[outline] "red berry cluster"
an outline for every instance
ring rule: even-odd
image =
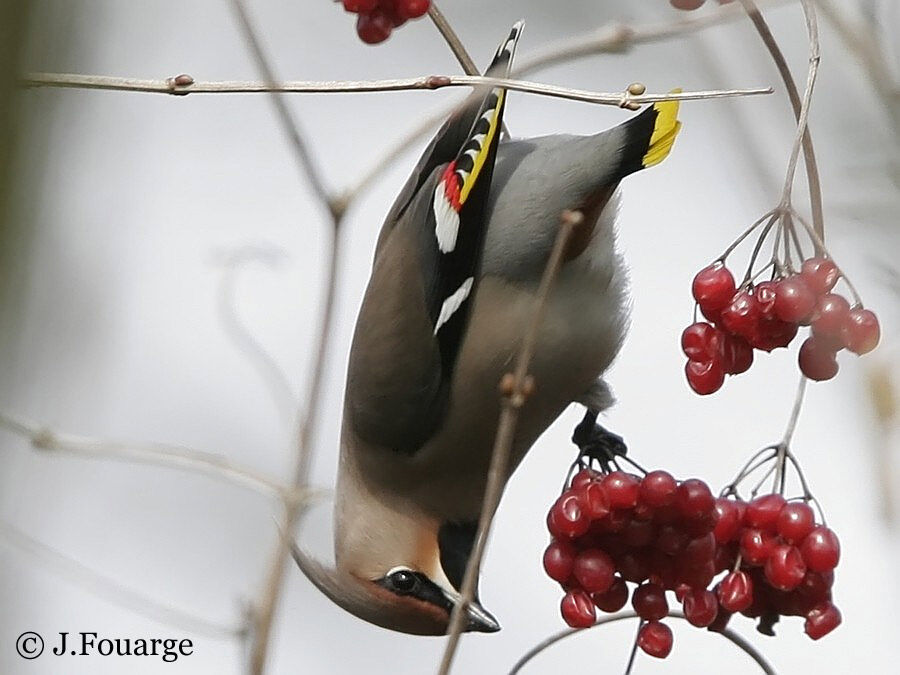
[[[638,585],[630,597],[635,610],[645,622],[637,642],[647,654],[663,659],[672,650],[672,631],[661,621],[668,613],[667,590],[682,589],[686,617],[696,626],[709,626],[715,618],[718,607],[715,595],[706,589],[716,574],[715,499],[707,485],[696,478],[679,482],[665,471],[654,471],[641,478],[620,471],[604,474],[584,468],[550,509],[546,523],[553,538],[544,555],[544,568],[550,577],[560,583],[566,592],[561,604],[562,617],[571,627],[588,627],[596,621],[596,609],[610,613],[623,609],[629,598],[628,581]]]
[[[722,611],[716,625],[723,628],[731,614],[739,612],[746,616],[760,619],[759,630],[772,635],[771,627],[781,616],[805,616],[805,631],[814,641],[829,633],[841,623],[841,613],[832,602],[831,589],[840,555],[840,546],[836,534],[826,526],[816,524],[813,511],[806,502],[787,502],[780,494],[767,494],[748,502],[721,498],[716,501],[716,523],[714,534],[721,551],[719,561],[731,570],[716,586],[715,590]]]
[[[693,280],[692,291],[701,311],[710,322],[696,322],[685,329],[682,335],[682,348],[687,357],[686,374],[689,385],[700,395],[710,394],[721,388],[726,375],[742,374],[752,366],[754,349],[768,352],[780,347],[787,347],[796,336],[800,326],[811,326],[812,333],[801,346],[798,359],[801,372],[811,379],[819,381],[833,378],[839,370],[835,355],[843,348],[860,355],[873,350],[880,340],[880,326],[874,313],[861,307],[852,308],[844,297],[832,291],[840,276],[837,266],[829,258],[811,258],[803,262],[800,273],[737,288],[732,273],[719,261],[700,271]]]
[[[385,41],[391,34],[394,28],[401,26],[408,20],[421,17],[427,12],[430,6],[430,0],[341,0],[345,10],[358,15],[356,30],[361,40],[368,44],[375,44]]]
[[[586,468],[580,471],[550,509],[546,520],[552,539],[543,556],[544,570],[566,591],[561,603],[562,618],[573,628],[587,628],[595,623],[598,610],[609,613],[620,611],[631,597],[632,607],[644,622],[637,643],[649,655],[665,658],[673,647],[672,631],[662,622],[670,610],[665,591],[674,591],[689,624],[721,631],[735,611],[761,619],[761,626],[769,629],[780,615],[806,616],[806,633],[817,640],[840,624],[840,614],[831,601],[832,572],[839,559],[839,543],[831,529],[816,524],[814,515],[807,503],[787,502],[780,495],[766,495],[749,502],[714,497],[705,483],[695,478],[679,482],[665,471],[653,471],[642,478],[620,471],[604,474]],[[711,591],[709,587],[717,574],[729,572]],[[631,594],[627,582],[638,585]]]

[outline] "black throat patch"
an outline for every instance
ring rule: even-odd
[[[442,525],[438,532],[438,541],[441,565],[448,579],[456,590],[460,591],[468,561],[474,545],[478,525],[477,521],[459,523],[447,522]]]

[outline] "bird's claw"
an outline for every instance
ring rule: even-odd
[[[579,449],[578,464],[588,465],[594,460],[606,469],[616,456],[626,456],[627,447],[622,437],[609,431],[596,422],[597,414],[589,411],[581,422],[575,428],[572,437],[572,441]]]

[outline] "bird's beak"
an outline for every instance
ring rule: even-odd
[[[492,633],[499,631],[501,628],[495,617],[486,610],[477,601],[473,601],[469,606],[467,611],[468,619],[466,630],[469,631]]]

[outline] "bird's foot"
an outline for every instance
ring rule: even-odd
[[[584,418],[575,428],[572,437],[572,442],[580,449],[576,464],[583,466],[589,466],[592,462],[596,462],[606,471],[610,471],[610,464],[615,464],[615,457],[624,457],[627,452],[627,447],[622,437],[609,431],[596,422],[597,412],[588,410]]]

